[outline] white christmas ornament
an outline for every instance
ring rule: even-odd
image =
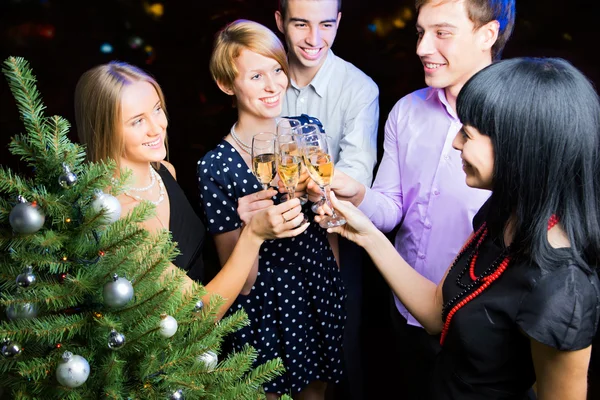
[[[170,395],[169,400],[185,400],[182,389],[178,389]]]
[[[171,315],[162,314],[160,324],[160,333],[163,337],[168,338],[172,337],[176,332],[178,328],[178,324],[176,320]]]
[[[105,284],[103,288],[103,296],[105,304],[110,307],[121,307],[130,302],[134,295],[134,290],[132,284],[126,278],[120,277],[114,273],[112,281]]]
[[[202,354],[197,357],[197,361],[205,364],[208,371],[210,371],[217,367],[218,362],[218,358],[217,354],[210,350]]]
[[[67,351],[62,355],[62,360],[59,364],[56,371],[56,378],[61,385],[71,388],[79,387],[89,378],[90,368],[88,361],[80,355],[73,355],[71,352]]]
[[[120,218],[121,212],[121,205],[117,198],[109,194],[107,194],[98,189],[94,191],[94,199],[91,204],[92,209],[96,212],[99,213],[103,212],[102,222],[106,225],[112,224]]]

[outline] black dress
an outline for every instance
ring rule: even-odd
[[[239,295],[227,314],[242,309],[248,314],[250,325],[232,334],[233,347],[239,351],[246,343],[258,350],[257,365],[277,357],[281,357],[286,369],[285,373],[264,386],[265,392],[278,393],[297,393],[315,380],[338,383],[342,373],[342,337],[345,318],[345,293],[338,268],[326,236],[327,232],[313,221],[308,229],[297,237],[266,241],[260,248],[258,273],[255,283],[248,295]],[[206,217],[209,231],[212,235],[240,229],[241,221],[237,213],[237,200],[241,197],[262,190],[260,183],[248,167],[242,157],[227,141],[223,140],[216,149],[209,152],[198,162],[198,177],[202,207]],[[306,203],[303,212],[311,218],[310,203]],[[273,199],[278,205],[281,194]]]
[[[442,400],[520,400],[528,398],[528,391],[536,380],[530,345],[530,338],[559,350],[576,350],[590,346],[597,328],[600,303],[599,281],[596,272],[588,274],[570,259],[568,249],[554,249],[563,255],[560,265],[546,266],[543,271],[537,266],[525,263],[510,263],[503,274],[478,296],[461,308],[453,317],[441,352],[436,360],[431,388],[432,392],[431,399]],[[468,270],[467,261],[471,252],[467,250],[448,275],[443,284],[444,302],[460,294],[471,280]],[[503,259],[501,239],[488,237],[481,245],[474,275],[479,275],[498,259]],[[487,207],[487,202],[474,218],[474,232],[482,225]]]
[[[176,242],[180,253],[173,262],[174,265],[186,271],[188,276],[195,281],[202,282],[204,269],[203,265],[202,250],[206,229],[200,218],[196,214],[180,186],[170,173],[165,166],[161,164],[158,172],[163,181],[170,203],[170,220],[169,229],[172,235],[172,240]]]

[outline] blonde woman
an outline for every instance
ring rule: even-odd
[[[308,230],[294,238],[268,241],[261,246],[260,257],[252,259],[258,272],[252,275],[231,310],[245,309],[250,318],[251,325],[234,334],[234,347],[239,348],[248,343],[259,351],[259,363],[278,356],[284,360],[287,373],[264,386],[268,399],[278,398],[282,393],[292,394],[297,399],[323,399],[327,383],[338,383],[341,373],[341,342],[345,317],[344,308],[345,294],[336,262],[327,238],[327,232],[312,221]],[[203,208],[209,222],[208,229],[214,236],[221,263],[226,264],[234,255],[233,251],[246,230],[237,211],[238,204],[259,199],[267,199],[277,193],[273,190],[261,190],[260,184],[251,171],[250,145],[253,135],[260,132],[275,132],[277,118],[281,112],[283,97],[288,86],[286,53],[282,44],[271,30],[255,22],[239,20],[230,24],[217,34],[210,65],[212,75],[221,90],[235,99],[239,118],[220,144],[204,156],[198,166],[198,175]],[[249,219],[252,224],[260,216],[255,214]],[[305,123],[313,118],[301,116]],[[280,195],[274,199],[276,204],[280,202]],[[291,216],[284,213],[283,217],[289,220]]]
[[[120,62],[113,62],[90,69],[84,73],[78,82],[75,93],[75,109],[77,130],[81,142],[86,145],[90,161],[114,159],[121,170],[129,169],[133,173],[131,184],[119,198],[125,215],[143,200],[151,201],[156,207],[155,217],[144,222],[144,227],[150,231],[169,229],[181,253],[174,261],[172,269],[178,267],[186,271],[189,278],[183,290],[192,285],[193,281],[202,281],[203,272],[202,255],[202,246],[205,235],[205,227],[193,210],[177,182],[174,167],[165,160],[167,156],[167,129],[168,123],[163,92],[158,84],[151,76],[135,66]],[[249,255],[257,256],[260,247],[265,239],[294,236],[302,232],[306,227],[292,229],[292,224],[283,224],[281,214],[285,212],[289,220],[300,215],[300,207],[296,201],[263,210],[261,218],[257,218],[244,230],[230,259],[210,282],[204,282],[207,293],[204,300],[208,300],[214,292],[226,300],[220,309],[219,318],[228,309],[242,289],[252,270],[253,263]]]

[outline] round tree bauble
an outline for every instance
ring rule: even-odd
[[[14,231],[18,233],[29,234],[34,233],[40,230],[44,224],[46,218],[37,203],[32,203],[21,200],[25,202],[18,203],[11,211],[9,215],[9,222]]]
[[[121,205],[117,198],[109,194],[104,193],[100,190],[96,190],[94,193],[94,199],[91,204],[92,209],[97,213],[103,213],[102,221],[104,225],[108,225],[113,223],[119,219],[121,215]]]
[[[115,274],[112,281],[105,284],[103,290],[104,303],[110,307],[121,307],[130,302],[134,295],[134,290],[130,281]]]
[[[90,368],[88,361],[84,358],[78,355],[74,355],[70,352],[66,351],[62,356],[62,360],[58,365],[56,372],[56,378],[61,385],[71,388],[79,387],[89,378]]]

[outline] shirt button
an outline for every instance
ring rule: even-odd
[[[300,102],[303,103],[305,102],[305,98],[300,98]]]
[[[424,222],[424,227],[427,229],[431,229],[432,226],[431,223],[427,222],[425,224]]]
[[[450,158],[451,157],[447,154],[444,154],[443,158],[446,160],[449,160]]]
[[[439,190],[437,189],[433,189],[433,194],[437,196],[438,195],[440,194]]]
[[[418,256],[420,259],[425,259],[425,254],[421,253],[419,253]]]

